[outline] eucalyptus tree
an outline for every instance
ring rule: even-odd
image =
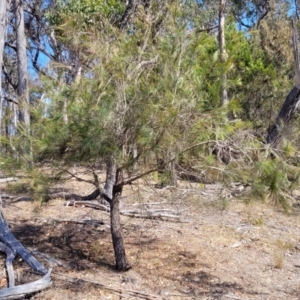
[[[18,88],[17,88],[19,99],[18,97],[19,121],[25,123],[28,127],[30,124],[29,101],[29,87],[28,68],[26,48],[27,44],[25,32],[24,15],[24,0],[14,0],[15,25],[16,31],[16,37],[17,59],[18,83]]]
[[[7,1],[5,0],[1,0],[0,5],[0,70],[2,70],[3,62],[4,47],[5,41],[6,26],[7,16],[7,4],[6,6]],[[1,137],[2,129],[2,105],[3,101],[2,90],[2,76],[0,76],[0,135]]]

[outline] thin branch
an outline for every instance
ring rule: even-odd
[[[92,208],[109,212],[110,210],[110,208],[102,204],[89,201],[78,201],[72,200],[74,201],[70,201],[65,205],[67,206],[71,205],[74,206],[79,205],[83,205],[87,207],[91,207]]]
[[[17,52],[17,47],[16,46],[11,44],[7,42],[5,42],[5,46],[6,46],[12,49],[16,52]]]
[[[213,30],[218,28],[219,25],[218,24],[210,27],[204,28],[199,29],[201,28],[195,29],[195,33],[206,32],[208,33],[209,32]]]
[[[14,104],[18,105],[19,103],[15,100],[7,96],[4,96],[4,100],[8,102],[14,103]]]
[[[235,18],[235,20],[243,26],[249,29],[250,29],[253,27],[245,23],[236,15],[234,16]]]
[[[259,18],[256,26],[258,28],[262,19],[265,18],[269,11],[270,10],[266,10]]]
[[[176,155],[172,158],[167,161],[162,165],[158,167],[151,169],[143,173],[139,174],[124,181],[119,184],[120,185],[126,185],[130,184],[135,181],[145,176],[158,171],[165,167],[167,165],[175,160],[177,156],[182,154],[193,149],[198,147],[202,145],[205,145],[211,143],[215,143],[218,141],[212,140],[208,140],[210,141],[200,142],[189,147],[181,151]]]
[[[41,52],[50,59],[53,60],[55,60],[55,57],[52,55],[46,50],[45,49],[38,41],[34,40],[34,42],[36,46],[36,48],[32,47],[30,49],[32,50],[33,49],[37,50]]]
[[[3,65],[2,70],[8,83],[12,86],[13,89],[16,90],[18,85],[16,83],[15,84],[11,78],[10,74],[8,73],[7,69],[3,63]]]
[[[75,178],[77,181],[81,182],[85,182],[93,185],[97,187],[98,189],[99,183],[96,179],[95,181],[83,179],[84,178],[79,177],[75,174],[67,170],[63,169],[62,172],[64,172],[70,175],[72,179],[73,178]]]
[[[143,69],[147,67],[148,66],[156,64],[158,61],[158,56],[157,56],[152,59],[145,61],[141,61],[135,68],[131,73],[129,76],[129,78],[131,78],[135,76],[139,77],[143,71]],[[139,75],[138,73],[139,71]]]

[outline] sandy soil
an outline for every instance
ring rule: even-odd
[[[300,299],[300,219],[298,206],[289,216],[265,204],[256,201],[246,204],[240,198],[226,199],[219,186],[181,183],[179,188],[156,189],[142,181],[139,186],[134,186],[126,189],[123,198],[123,209],[146,209],[146,203],[158,203],[149,207],[168,208],[180,214],[180,219],[141,219],[122,216],[123,231],[128,258],[134,268],[123,274],[115,271],[113,252],[110,236],[109,216],[107,212],[85,207],[67,207],[63,199],[52,200],[46,205],[41,206],[35,202],[4,203],[4,214],[15,236],[27,247],[36,252],[36,257],[48,267],[52,267],[53,287],[32,296],[35,300],[47,299],[56,300],[76,299],[80,300],[105,299],[210,299],[271,299]],[[15,262],[19,283],[30,281],[37,277],[20,259]],[[62,187],[66,190],[81,194],[88,194],[92,190],[86,184],[71,180]],[[5,287],[4,255],[2,257],[0,286]],[[81,224],[74,221],[91,220],[90,224]],[[49,257],[57,259],[50,263]]]

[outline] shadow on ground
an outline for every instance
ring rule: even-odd
[[[77,270],[84,270],[99,267],[101,266],[110,269],[114,269],[114,260],[111,241],[110,240],[110,233],[100,225],[80,224],[64,222],[56,223],[55,222],[39,225],[29,222],[25,224],[11,224],[11,231],[20,242],[25,246],[40,252],[51,256],[58,260],[63,261],[69,268]]]

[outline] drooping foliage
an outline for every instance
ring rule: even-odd
[[[178,163],[191,166],[198,159],[202,168],[211,170],[220,163],[220,152],[209,144],[196,148],[196,144],[208,141],[224,141],[232,138],[237,132],[248,130],[260,135],[262,139],[292,84],[293,71],[288,32],[290,28],[289,17],[290,8],[285,1],[227,1],[225,31],[227,59],[223,62],[219,61],[218,18],[219,1],[118,1],[114,0],[106,1],[71,0],[48,3],[47,13],[41,9],[31,21],[30,14],[26,15],[31,62],[30,67],[36,70],[31,82],[31,128],[29,133],[16,123],[12,128],[18,128],[18,135],[11,128],[13,109],[11,102],[5,102],[2,115],[5,121],[2,130],[2,161],[10,166],[31,166],[52,160],[54,165],[66,165],[76,162],[92,165],[105,162],[112,154],[117,160],[119,168],[131,172],[134,164],[139,162],[143,170],[155,169],[158,160],[171,161],[176,157]],[[226,73],[229,104],[225,107],[220,107],[221,78]],[[29,141],[33,163],[28,163],[30,157],[23,153],[24,139]],[[6,65],[12,68],[14,58],[9,49],[6,53]],[[41,2],[31,1],[27,8],[41,8]],[[40,53],[44,53],[45,66],[41,68]],[[259,139],[249,147],[261,147]],[[14,88],[7,82],[4,88]],[[191,147],[193,151],[184,151]]]

